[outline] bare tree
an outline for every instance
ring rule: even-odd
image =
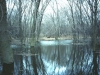
[[[99,75],[98,72],[98,66],[97,57],[98,59],[97,47],[98,43],[97,45],[97,21],[98,21],[97,17],[98,11],[97,13],[98,9],[98,4],[99,0],[91,0],[93,1],[89,0],[88,1],[88,3],[90,7],[91,11],[91,16],[92,24],[91,22],[93,31],[92,35],[93,33],[92,39],[93,53],[93,74],[95,75]]]
[[[41,58],[41,52],[40,49],[35,49],[35,46],[37,46],[38,45],[38,42],[37,42],[39,38],[39,35],[40,35],[41,23],[42,22],[43,14],[44,14],[44,12],[47,6],[51,0],[45,0],[45,1],[43,0],[44,2],[42,2],[42,0],[35,0],[35,1],[33,1],[34,2],[34,9],[33,9],[33,25],[32,25],[32,44],[31,44],[31,53],[37,53],[34,51],[37,50],[39,52],[40,55],[37,56],[33,56],[32,60],[34,61],[32,62],[33,64],[32,64],[34,69],[34,73],[35,73],[35,75],[38,75],[37,67],[38,69],[42,69],[44,75],[46,73],[44,71],[43,63]],[[38,58],[40,56],[40,59],[39,59],[40,61],[37,62]],[[41,66],[38,66],[39,64],[41,64]],[[42,5],[42,8],[41,8],[41,5]],[[37,64],[37,63],[39,63]],[[41,66],[42,66],[42,67]]]
[[[44,1],[40,0],[35,0],[34,3],[34,8],[33,12],[34,10],[33,15],[33,19],[32,32],[32,36],[34,37],[31,37],[35,40],[38,40],[39,38],[41,28],[41,24],[44,12],[46,8],[51,0],[42,0]],[[42,7],[41,8],[41,6],[42,6]]]
[[[6,4],[6,0],[0,0],[0,45],[1,51],[3,62],[3,71],[4,75],[9,75],[7,74],[12,75],[14,74],[12,73],[14,69],[14,65],[13,52],[11,48],[11,37],[8,30],[7,16],[7,9]],[[9,70],[8,68],[9,66]]]
[[[74,9],[73,11],[74,7],[74,1],[70,1],[72,2],[69,1],[70,11],[71,12],[72,22],[72,27],[73,25],[72,29],[73,39],[75,43],[76,41],[77,38],[76,37],[76,28],[74,15]]]
[[[19,39],[21,43],[21,47],[20,49],[22,52],[23,48],[22,49],[23,41],[23,35],[22,22],[22,0],[19,0],[19,35],[20,39]],[[21,56],[20,59],[20,75],[24,74],[22,73],[23,69],[23,56]]]

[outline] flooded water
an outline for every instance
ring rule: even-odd
[[[34,70],[35,70],[33,65],[32,65],[34,61],[34,59],[31,59],[35,57],[35,60],[36,66],[35,66],[38,73],[38,75],[44,75],[44,72],[42,71],[45,71],[45,75],[93,75],[93,54],[91,46],[88,44],[80,43],[74,44],[72,40],[61,40],[59,41],[39,41],[36,46],[35,48],[36,48],[37,55],[32,55],[34,56],[30,55],[31,56],[27,55],[15,55],[15,73],[17,73],[13,75],[35,75]],[[100,57],[98,54],[98,74],[99,72],[100,66],[99,61],[100,63],[99,59]],[[27,51],[28,47],[26,50]]]

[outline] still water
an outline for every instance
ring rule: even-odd
[[[39,70],[44,68],[46,72],[46,75],[92,75],[92,71],[93,65],[92,66],[93,62],[92,64],[93,58],[93,54],[91,48],[89,44],[80,43],[74,44],[72,40],[60,40],[58,41],[39,41],[36,46],[37,53],[36,53],[37,55],[30,56],[26,55],[16,55],[15,53],[15,75],[35,75],[34,73],[34,69],[32,65],[32,62],[35,60],[32,60],[32,57],[35,56],[36,58],[36,64],[38,65],[37,67],[37,71],[39,75],[43,75],[43,72],[41,71],[45,71],[44,70]],[[17,46],[15,51],[19,51],[18,50]],[[27,50],[30,48],[25,48],[27,52]],[[20,70],[20,69],[22,65],[22,70]],[[38,62],[41,62],[42,60],[42,64]],[[37,52],[40,51],[42,52]],[[22,60],[24,61],[21,61]]]

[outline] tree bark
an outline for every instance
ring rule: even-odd
[[[20,50],[23,51],[23,46],[22,48],[23,40],[23,35],[22,22],[22,0],[19,0],[19,34],[21,45],[21,46]],[[21,54],[20,59],[20,69],[19,74],[22,75],[23,73],[23,56]]]
[[[93,71],[94,75],[99,75],[98,72],[98,62],[97,61],[98,53],[96,53],[97,51],[96,47],[97,45],[97,1],[99,0],[95,0],[94,2],[94,6],[93,17],[94,17],[93,22]]]
[[[6,75],[12,75],[13,73],[14,68],[14,64],[13,51],[11,48],[11,37],[7,29],[8,25],[7,20],[7,13],[6,0],[0,0],[0,48],[3,62],[3,74]]]
[[[97,7],[98,9],[97,5],[98,7],[98,2],[97,4],[98,0],[91,1],[89,0],[89,3],[91,11],[91,21],[92,19],[91,23],[93,32],[91,33],[93,34],[92,37],[92,41],[93,55],[93,75],[98,75],[98,64],[97,60],[98,56],[97,50],[96,46],[97,48]]]

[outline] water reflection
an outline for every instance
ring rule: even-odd
[[[63,62],[68,62],[69,58],[69,56],[71,53],[72,47],[72,43],[71,45],[72,41],[73,40],[67,40],[69,41],[64,40],[62,41],[47,41],[49,42],[45,41],[42,41],[40,42],[42,53],[45,59],[49,61],[51,60],[52,61],[58,61],[56,62],[61,65],[65,65],[67,64]]]
[[[58,41],[40,41],[36,44],[35,49],[38,54],[39,55],[35,56],[36,62],[37,67],[38,75],[89,75],[93,75],[93,53],[91,48],[89,44],[77,43],[79,44],[73,44],[73,41],[71,40],[62,40]],[[34,66],[32,66],[33,59],[31,59],[32,57],[30,56],[28,57],[23,57],[23,64],[25,72],[24,71],[23,75],[35,75],[34,72]],[[18,64],[20,61],[18,57],[15,58],[15,59],[17,63],[17,64],[14,65],[17,67],[18,67]],[[45,74],[44,73],[44,67],[46,72]],[[98,61],[99,59],[100,57],[98,57]],[[99,65],[99,62],[98,63]],[[100,65],[99,66],[100,68]],[[30,69],[27,69],[28,68]],[[98,72],[99,74],[99,71]]]
[[[51,72],[53,70],[53,72],[55,75],[67,75],[65,74],[70,75],[87,75],[91,74],[92,70],[91,66],[92,64],[93,57],[91,49],[89,44],[86,43],[86,44],[81,43],[75,44],[74,45],[72,40],[62,40],[58,41],[42,41],[40,42],[41,46],[41,50],[42,50],[43,57],[46,61],[43,62],[46,64],[50,64],[48,68],[48,66],[49,65],[45,65],[47,68],[48,75],[49,73],[53,73]],[[48,69],[51,67],[56,69],[53,69],[48,71]],[[61,73],[61,71],[63,67],[63,71]]]

